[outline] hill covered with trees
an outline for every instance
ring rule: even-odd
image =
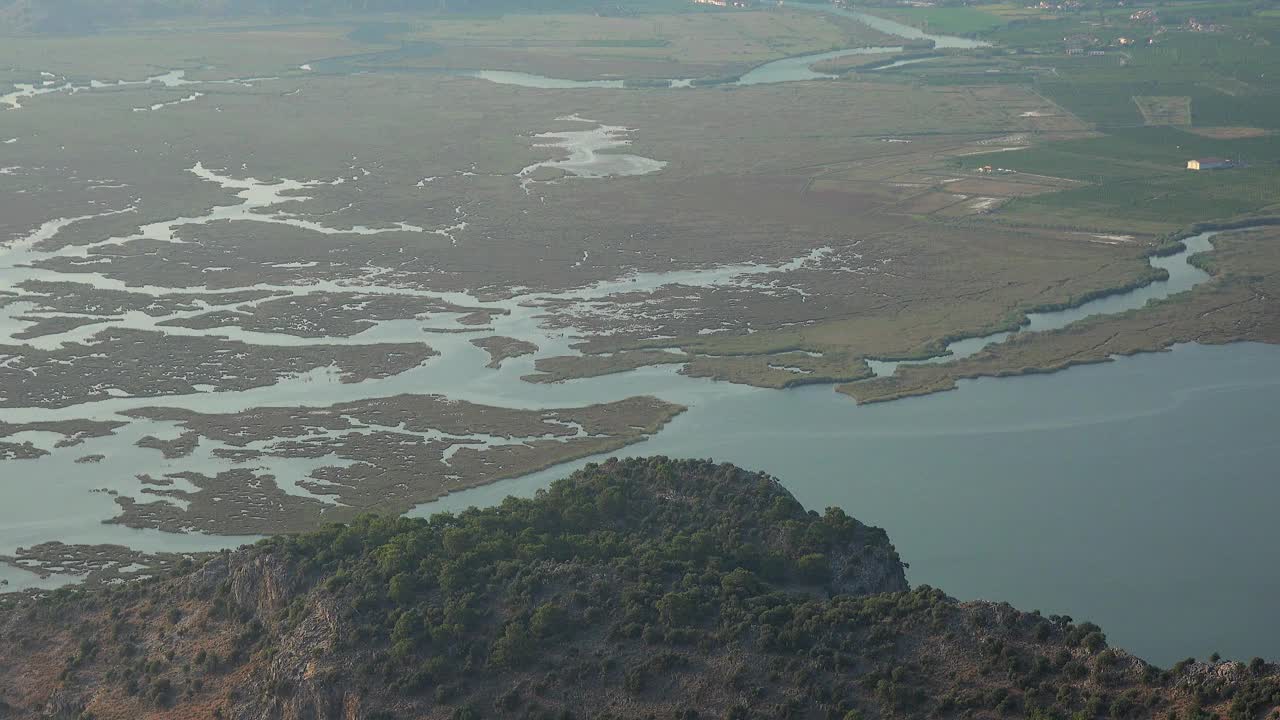
[[[986,602],[959,602],[930,587],[908,588],[899,558],[885,533],[836,510],[808,512],[773,478],[727,465],[653,458],[591,465],[530,500],[509,499],[497,507],[418,519],[368,517],[305,535],[279,537],[186,564],[168,576],[96,590],[61,590],[43,598],[12,601],[0,612],[0,717],[107,718],[835,718],[917,717],[1146,718],[1265,717],[1280,700],[1278,667],[1262,662],[1186,662],[1164,671],[1109,646],[1099,627]]]

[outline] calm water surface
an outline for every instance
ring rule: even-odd
[[[1006,600],[1023,609],[1067,614],[1101,623],[1112,641],[1162,665],[1218,651],[1229,657],[1280,656],[1280,623],[1274,623],[1273,599],[1280,590],[1280,545],[1273,516],[1280,507],[1280,348],[1251,344],[1220,347],[1180,346],[1172,352],[1134,357],[1049,375],[964,382],[956,392],[863,407],[821,386],[785,392],[746,391],[706,397],[656,438],[631,449],[631,453],[714,458],[775,474],[810,509],[838,505],[865,522],[885,527],[910,567],[909,580],[939,586],[958,598]],[[534,476],[461,493],[419,509],[422,513],[495,502],[507,494],[529,494],[569,471],[563,467]]]

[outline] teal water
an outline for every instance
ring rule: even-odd
[[[801,1],[788,7],[815,9],[857,20],[879,31],[907,39],[933,41],[935,48],[971,49],[991,46],[988,42],[962,37],[928,33],[912,26],[880,16],[857,10],[838,7],[825,3],[812,4]]]
[[[781,59],[758,66],[745,74],[737,81],[736,85],[753,85],[819,79],[837,79],[838,75],[814,71],[811,66],[822,61],[853,55],[882,54],[901,52],[902,47],[894,47],[864,47],[840,49],[826,52]]]
[[[909,566],[911,583],[934,585],[961,599],[990,599],[1101,623],[1111,641],[1161,665],[1217,651],[1234,658],[1280,655],[1280,624],[1274,622],[1273,599],[1280,590],[1280,543],[1273,530],[1280,505],[1280,348],[1249,343],[1222,347],[1180,346],[1172,352],[1138,356],[1054,374],[964,382],[956,392],[862,407],[824,387],[708,395],[652,441],[627,449],[627,454],[714,458],[775,474],[810,509],[838,505],[865,522],[885,527]],[[420,508],[419,513],[494,503],[509,494],[528,495],[573,468],[562,468],[462,493]]]

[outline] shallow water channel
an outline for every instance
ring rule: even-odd
[[[983,336],[959,339],[948,344],[945,353],[923,361],[868,361],[877,376],[892,375],[900,365],[909,364],[940,363],[966,358],[991,345],[1004,342],[1015,332],[1042,331],[1059,329],[1079,320],[1096,315],[1109,315],[1141,308],[1151,301],[1165,298],[1190,289],[1208,280],[1210,275],[1188,262],[1190,256],[1212,250],[1211,238],[1219,231],[1208,231],[1183,239],[1183,249],[1173,254],[1148,258],[1152,267],[1168,274],[1166,279],[1153,282],[1128,292],[1108,295],[1065,310],[1027,314],[1027,323],[1017,331],[1002,331]]]

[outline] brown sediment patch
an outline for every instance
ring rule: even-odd
[[[479,332],[492,331],[492,327],[458,328],[444,328],[424,327],[422,332],[440,334],[471,334]]]
[[[296,532],[315,528],[327,521],[349,520],[355,513],[335,512],[326,518],[327,504],[311,498],[285,493],[270,474],[239,468],[210,475],[194,472],[179,472],[164,476],[167,481],[182,480],[194,486],[196,491],[151,486],[160,484],[152,481],[139,493],[164,499],[156,501],[142,502],[135,498],[121,495],[114,498],[122,511],[108,522],[138,528],[153,528],[176,533],[199,532],[212,534],[243,535]],[[186,509],[169,501],[170,498],[188,503]]]
[[[124,290],[104,289],[80,282],[27,280],[18,285],[25,292],[16,299],[34,304],[39,311],[98,316],[119,316],[132,311],[142,312],[152,317],[162,317],[185,311],[195,311],[211,306],[225,306],[258,301],[279,294],[273,291],[253,290],[220,293],[190,294],[178,292],[155,295]]]
[[[261,457],[263,453],[257,450],[234,448],[215,448],[210,452],[213,456],[233,462],[238,464],[251,462]]]
[[[814,72],[830,74],[838,74],[870,66],[876,66],[887,63],[901,53],[887,52],[885,53],[865,54],[850,54],[824,60],[814,63],[810,67]],[[898,38],[897,42],[890,42],[889,45],[899,44],[902,40]]]
[[[593,377],[628,371],[642,367],[663,364],[683,363],[692,359],[692,355],[661,350],[632,350],[603,354],[593,354],[574,356],[558,356],[538,359],[535,363],[536,372],[522,377],[525,381],[535,383],[552,383],[579,378]]]
[[[801,352],[784,352],[775,354],[740,356],[697,356],[680,369],[681,374],[761,387],[784,388],[808,384],[850,382],[872,376],[872,371],[862,358],[839,352],[819,355]]]
[[[528,382],[549,383],[628,371],[641,367],[665,364],[683,364],[679,374],[766,388],[781,388],[820,383],[849,382],[869,377],[873,373],[863,358],[841,351],[827,353],[783,352],[736,355],[705,355],[675,350],[647,350],[641,349],[594,355],[560,356],[538,360],[535,366],[538,372],[521,378]]]
[[[54,444],[56,448],[72,447],[81,443],[88,438],[102,437],[113,434],[115,430],[128,423],[120,421],[69,420],[47,421],[14,424],[0,421],[0,438],[26,432],[44,432],[60,434],[65,437]],[[0,459],[15,459],[4,457],[4,453],[0,451]],[[24,443],[22,447],[31,443]]]
[[[472,339],[471,344],[483,349],[490,355],[490,360],[486,366],[495,369],[500,368],[503,362],[508,359],[528,355],[538,351],[538,346],[531,342],[514,338],[500,336]]]
[[[49,454],[48,451],[38,447],[29,441],[18,443],[0,441],[0,460],[30,460],[39,458]]]
[[[487,324],[491,315],[502,312],[461,306],[425,297],[403,294],[323,293],[318,292],[266,300],[250,306],[242,306],[233,311],[221,310],[185,318],[177,318],[160,322],[159,326],[176,326],[200,329],[230,326],[236,326],[248,331],[287,334],[302,337],[350,337],[371,328],[381,321],[418,318],[433,314],[466,314],[459,323],[479,313]]]
[[[193,432],[184,432],[177,438],[170,440],[165,440],[149,435],[138,440],[135,444],[139,447],[154,449],[160,451],[165,459],[175,459],[188,456],[193,452],[199,441],[199,433]]]
[[[86,545],[82,544],[68,544],[55,541],[19,549],[12,555],[0,555],[0,563],[36,574],[39,578],[48,578],[57,575],[74,576],[82,587],[95,587],[160,575],[212,555],[214,553],[149,553],[111,544]]]
[[[469,313],[457,319],[457,322],[462,325],[473,326],[487,325],[492,322],[493,315],[504,314],[506,311],[497,311],[485,309],[480,309]]]
[[[51,335],[61,334],[82,326],[106,322],[107,318],[95,317],[53,316],[42,316],[26,315],[16,319],[33,324],[18,332],[13,333],[11,337],[18,339],[31,339]]]
[[[440,235],[409,232],[390,232],[374,236],[343,232],[320,233],[310,229],[275,223],[233,222],[224,220],[202,225],[181,225],[175,231],[178,243],[139,238],[112,245],[88,248],[88,257],[54,256],[33,263],[38,267],[72,276],[77,273],[100,273],[133,285],[154,285],[231,291],[263,284],[280,285],[302,285],[319,280],[357,282],[365,278],[370,264],[398,266],[397,275],[413,279],[412,285],[422,287],[440,279],[443,274],[423,259],[405,260],[406,245],[417,252],[438,250],[450,241]]]
[[[219,534],[251,534],[302,531],[326,522],[347,520],[362,512],[398,514],[450,492],[521,475],[582,457],[613,451],[651,436],[685,408],[650,397],[637,397],[607,404],[543,410],[520,410],[453,401],[437,395],[402,395],[321,407],[259,408],[231,415],[203,414],[181,409],[156,407],[126,411],[124,415],[178,423],[193,433],[238,450],[252,443],[264,445],[243,458],[246,462],[271,458],[333,458],[334,463],[295,480],[299,490],[287,491],[272,473],[248,466],[211,475],[192,472],[168,473],[163,479],[187,481],[197,489],[157,488],[158,481],[146,477],[141,493],[161,499],[152,502],[121,496],[116,498],[122,512],[110,522],[177,532],[195,531]]]
[[[194,393],[197,385],[208,385],[219,391],[240,390],[269,385],[286,376],[335,365],[340,369],[342,382],[353,383],[372,378],[386,378],[417,366],[438,353],[422,343],[288,347],[252,345],[215,337],[175,337],[158,332],[113,328],[96,333],[87,343],[71,343],[54,350],[40,350],[24,346],[0,346],[0,353],[13,358],[0,369],[0,407],[64,407],[123,395],[141,397]]]

